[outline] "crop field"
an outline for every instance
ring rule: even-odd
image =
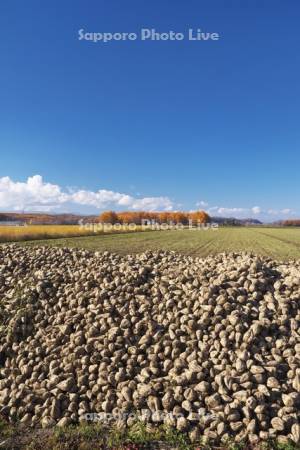
[[[105,232],[99,227],[95,227],[96,232],[89,228],[83,228],[78,225],[29,225],[27,226],[0,226],[0,243],[7,242],[23,241],[40,239],[47,239],[67,237],[98,235]],[[128,232],[130,231],[127,226],[123,226],[116,232]],[[104,228],[106,234],[112,232],[109,227]]]
[[[226,227],[215,230],[193,230],[155,231],[113,234],[107,234],[70,238],[46,240],[24,243],[24,245],[46,245],[85,248],[90,250],[109,251],[122,254],[139,253],[148,250],[172,250],[184,254],[199,256],[205,256],[222,252],[236,252],[245,251],[284,260],[300,258],[300,229],[296,228],[241,227]]]
[[[25,240],[38,239],[49,239],[53,237],[74,236],[86,235],[91,233],[84,230],[81,230],[79,226],[75,225],[30,225],[28,226],[0,226],[0,242],[21,241]]]

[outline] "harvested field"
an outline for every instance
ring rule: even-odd
[[[300,401],[300,262],[280,262],[243,253],[220,254],[203,259],[164,251],[144,253],[130,256],[61,248],[2,246],[0,250],[0,315],[1,319],[0,350],[0,391],[1,415],[10,423],[17,421],[27,426],[49,428],[87,422],[93,417],[104,423],[110,419],[121,429],[138,420],[152,427],[166,426],[185,434],[192,443],[222,445],[232,441],[258,445],[263,442],[300,443],[299,411]]]
[[[82,248],[90,250],[108,251],[123,254],[140,253],[149,250],[155,251],[162,250],[174,251],[188,255],[205,257],[223,252],[237,252],[244,251],[283,260],[300,259],[300,228],[241,227],[220,227],[219,229],[201,230],[159,231],[153,231],[117,234],[103,234],[99,236],[94,236],[48,240],[27,244],[31,245],[49,245]]]

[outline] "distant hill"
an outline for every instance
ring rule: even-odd
[[[211,217],[211,221],[220,225],[229,226],[237,226],[256,225],[262,225],[262,222],[257,219],[250,218],[244,219],[239,219],[231,217],[232,218],[220,217]]]
[[[261,220],[250,218],[246,218],[248,219],[240,219],[240,221],[242,224],[249,225],[261,225],[264,223],[260,221]]]
[[[55,214],[33,213],[0,213],[0,223],[11,222],[22,223],[42,225],[64,225],[73,225],[78,224],[79,220],[83,220],[83,222],[95,222],[98,216],[86,216],[74,214]]]

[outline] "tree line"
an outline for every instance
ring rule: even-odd
[[[157,212],[135,211],[136,212],[128,211],[122,212],[108,211],[104,211],[99,217],[99,222],[103,223],[116,224],[116,223],[125,224],[133,223],[137,225],[141,225],[147,221],[153,221],[160,224],[173,223],[186,225],[190,223],[196,224],[203,223],[209,223],[211,219],[209,215],[204,211],[201,210],[193,212],[185,212],[181,211],[173,212]]]
[[[295,219],[293,220],[286,220],[280,223],[283,225],[286,226],[295,226],[299,227],[300,225],[300,221],[299,219]]]

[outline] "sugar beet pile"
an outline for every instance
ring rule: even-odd
[[[253,442],[269,439],[300,441],[299,411],[300,401],[300,262],[281,263],[244,254],[224,254],[204,259],[188,257],[169,252],[152,252],[131,256],[66,249],[2,246],[0,250],[0,413],[10,420],[43,427],[76,423],[86,418],[87,413],[105,413],[120,424],[134,420],[130,412],[153,424],[165,423],[188,433],[193,441],[200,438],[217,442],[233,439]]]

